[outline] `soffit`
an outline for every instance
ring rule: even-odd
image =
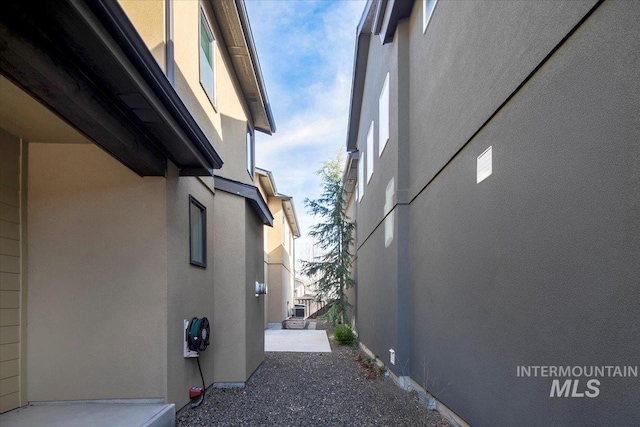
[[[16,136],[31,142],[48,143],[89,143],[90,141],[83,135],[29,95],[4,77],[0,75],[0,126]]]
[[[228,52],[253,120],[254,128],[269,135],[275,132],[275,123],[273,119],[271,109],[262,76],[258,59],[246,11],[242,0],[212,0],[211,5],[213,9]]]
[[[222,160],[186,108],[133,26],[117,3],[106,0],[89,0],[82,2],[71,0],[42,3],[37,9],[17,0],[3,2],[0,7],[0,70],[4,75],[131,169],[142,176],[151,175],[165,176],[167,157],[181,169],[190,169],[193,173],[211,175],[213,169],[221,167]]]

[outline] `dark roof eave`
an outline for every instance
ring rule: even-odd
[[[133,26],[124,12],[117,2],[106,0],[88,0],[87,4],[123,51],[151,89],[188,137],[193,145],[187,149],[194,149],[208,161],[209,165],[202,165],[206,169],[218,169],[222,167],[223,161],[178,95],[175,89],[168,80],[137,31]]]
[[[276,132],[276,127],[275,122],[268,97],[258,57],[257,52],[244,2],[244,0],[236,0],[240,22],[244,32],[248,50],[257,84],[269,125],[269,128],[260,127],[256,127],[257,130],[270,135]]]
[[[410,16],[414,3],[413,1],[401,0],[388,0],[388,2],[385,9],[380,10],[381,24],[380,31],[384,44],[392,42],[399,21]]]
[[[214,179],[215,185],[215,189],[221,191],[243,197],[247,200],[254,211],[258,216],[264,225],[273,226],[273,216],[270,211],[267,204],[262,197],[257,187],[215,175]]]
[[[348,152],[356,150],[358,132],[364,87],[370,39],[371,35],[372,15],[376,8],[376,0],[368,0],[366,4],[357,29],[356,36],[352,82],[347,133],[347,141],[346,146]]]

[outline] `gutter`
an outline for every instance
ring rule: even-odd
[[[378,0],[368,0],[357,28],[353,70],[351,98],[350,96],[349,119],[347,133],[347,141],[346,145],[347,152],[352,152],[356,149],[364,87],[364,83],[366,72],[373,15],[376,10],[376,5]]]
[[[249,54],[252,66],[257,83],[259,91],[265,110],[269,124],[269,129],[267,129],[256,127],[257,130],[270,135],[276,132],[276,127],[263,78],[255,44],[252,34],[244,0],[235,0],[236,5],[240,22]]]
[[[133,26],[124,12],[117,2],[106,0],[90,0],[86,3],[120,47],[154,93],[187,135],[193,146],[189,147],[205,158],[207,164],[202,166],[211,171],[222,167],[223,162],[211,143],[199,126],[157,63],[137,31]],[[80,9],[74,0],[74,7]]]

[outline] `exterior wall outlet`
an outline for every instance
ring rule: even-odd
[[[265,283],[261,283],[256,281],[255,284],[255,296],[257,297],[260,295],[266,295],[267,293],[267,284]]]
[[[389,349],[390,357],[390,363],[393,365],[395,365],[395,350],[391,349]]]

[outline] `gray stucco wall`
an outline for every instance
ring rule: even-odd
[[[365,242],[359,237],[358,264],[358,318],[362,341],[380,356],[400,340],[390,333],[373,334],[380,324],[397,320],[401,309],[410,313],[408,344],[411,376],[439,395],[440,400],[472,425],[637,425],[640,421],[638,378],[602,378],[598,398],[550,398],[552,378],[517,378],[516,366],[542,365],[567,366],[636,365],[640,339],[637,295],[640,279],[640,199],[638,195],[640,154],[640,87],[638,81],[640,42],[637,31],[640,3],[606,0],[527,81],[523,81],[590,10],[594,2],[439,2],[426,34],[422,34],[422,10],[418,1],[410,19],[409,134],[409,158],[398,161],[399,170],[409,170],[410,191],[406,223],[406,252],[409,288],[402,292],[402,267],[397,268],[397,308],[384,308],[377,320],[374,315],[381,299],[389,298],[389,272],[375,270],[387,255],[377,210],[366,205],[366,195],[384,196],[385,187],[372,179],[358,208],[358,228],[376,229]],[[493,175],[476,184],[476,158],[488,147],[493,146]],[[371,45],[368,69],[389,66]],[[377,94],[372,97],[365,92],[362,115],[368,128],[368,104],[377,107]],[[521,84],[516,94],[493,116],[496,111]],[[585,390],[585,378],[581,378],[578,392]],[[366,129],[357,142],[366,141]]]
[[[168,401],[174,403],[178,409],[189,403],[189,388],[194,385],[201,385],[201,380],[195,359],[184,359],[183,354],[184,328],[182,323],[185,319],[190,321],[194,317],[207,317],[210,321],[213,337],[221,333],[214,321],[214,272],[217,267],[214,262],[214,253],[217,249],[212,243],[216,231],[214,227],[214,195],[212,191],[213,181],[211,177],[180,177],[174,165],[169,164],[166,181],[167,185],[168,274],[167,351],[167,367]],[[206,268],[190,264],[189,229],[189,214],[190,194],[206,207],[207,227],[207,264]],[[214,346],[200,353],[200,361],[206,385],[211,385],[214,380]],[[208,179],[210,185],[205,185]]]
[[[596,1],[563,1],[549,2],[514,2],[442,1],[438,3],[426,33],[422,33],[422,8],[416,5],[411,16],[410,43],[411,72],[409,104],[411,108],[410,153],[411,189],[410,198],[414,197],[467,141],[567,33],[591,8]]]
[[[414,371],[425,358],[441,385],[453,380],[440,399],[475,425],[631,425],[640,422],[638,379],[603,378],[598,398],[550,398],[551,378],[516,378],[517,365],[636,365],[640,332],[635,326],[640,319],[636,297],[640,280],[640,238],[631,230],[638,230],[637,179],[640,96],[637,83],[640,45],[634,25],[640,17],[640,10],[622,2],[606,2],[566,43],[412,203],[410,227],[422,236],[410,241],[411,281],[414,291]],[[476,157],[489,146],[493,146],[493,175],[476,185]],[[579,391],[585,390],[584,378]]]
[[[246,353],[245,349],[246,335],[246,288],[245,229],[246,225],[245,212],[245,199],[218,190],[214,207],[214,233],[213,237],[214,255],[214,284],[214,321],[212,325],[212,339],[214,362],[214,379],[215,383],[236,382],[244,382],[246,378]]]
[[[264,359],[264,326],[265,296],[255,296],[255,282],[264,282],[264,254],[263,250],[264,244],[264,226],[247,202],[245,202],[245,215],[246,225],[245,244],[246,274],[245,282],[246,322],[246,350],[247,354],[246,361],[246,378],[247,380]]]

